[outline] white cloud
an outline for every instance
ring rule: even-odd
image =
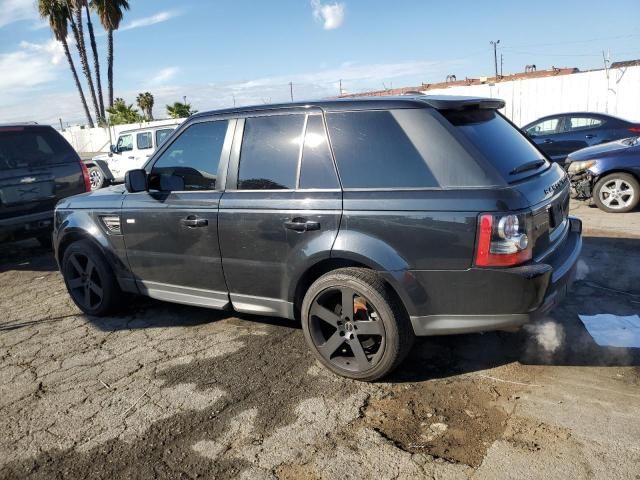
[[[173,79],[179,70],[177,67],[168,67],[160,70],[152,77],[149,80],[149,84],[154,85],[162,85]]]
[[[323,23],[323,28],[327,30],[335,29],[340,27],[344,21],[345,15],[345,3],[334,3],[322,4],[320,0],[311,0],[311,5],[313,10],[313,14],[315,18]]]
[[[16,94],[52,81],[57,77],[58,66],[64,57],[62,46],[55,40],[51,40],[42,44],[29,43],[24,41],[20,43],[20,50],[0,55],[0,94],[0,105],[13,98]]]
[[[130,22],[120,27],[119,31],[131,30],[132,29],[149,26],[167,21],[171,19],[180,15],[181,13],[176,10],[169,10],[167,11],[163,11],[153,15],[133,20]]]
[[[3,0],[0,9],[0,27],[22,20],[32,20],[38,18],[38,13],[35,0]]]

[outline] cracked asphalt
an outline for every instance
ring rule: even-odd
[[[385,382],[366,384],[335,377],[317,364],[307,350],[300,327],[286,320],[231,314],[131,297],[120,316],[100,319],[83,316],[71,302],[50,253],[31,241],[0,246],[0,479],[11,478],[219,478],[270,479],[513,478],[577,478],[640,479],[640,349],[602,348],[595,343],[576,315],[604,313],[631,315],[640,312],[640,212],[612,216],[579,204],[571,208],[585,223],[584,249],[577,281],[569,298],[548,317],[515,333],[504,332],[419,339],[407,361]]]

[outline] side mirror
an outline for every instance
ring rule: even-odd
[[[118,153],[118,150],[116,145],[112,144],[110,146],[110,151],[113,155],[113,153]]]
[[[133,169],[135,170],[130,170],[125,173],[125,186],[127,191],[131,193],[146,191],[148,190],[148,177],[146,171],[143,169]]]

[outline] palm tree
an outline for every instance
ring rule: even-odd
[[[69,11],[67,6],[58,0],[38,0],[38,7],[41,18],[48,20],[51,29],[55,37],[62,45],[78,90],[87,119],[88,124],[91,129],[94,125],[82,88],[68,45],[67,40]]]
[[[148,92],[140,93],[137,97],[136,101],[138,106],[142,111],[145,117],[149,121],[153,121],[153,115],[152,111],[154,104],[154,98],[152,94]]]
[[[91,0],[91,5],[96,11],[104,28],[107,32],[108,40],[108,87],[109,107],[113,106],[113,31],[118,29],[123,17],[123,10],[129,10],[129,4],[127,0]]]
[[[185,118],[198,112],[196,110],[192,110],[190,104],[188,103],[175,102],[171,105],[166,105],[167,113],[171,118]]]
[[[103,96],[101,82],[99,59],[95,37],[88,2],[84,0],[84,6],[86,14],[88,30],[90,38],[90,43],[92,50],[94,62],[94,66],[96,81],[97,93],[100,111],[100,115],[104,120],[105,116],[105,113]]]
[[[142,121],[143,119],[138,112],[133,106],[132,104],[127,105],[123,98],[116,98],[113,105],[106,110],[110,114],[109,119],[109,124],[114,125],[136,123]]]
[[[87,81],[96,115],[100,121],[101,116],[91,72],[89,65],[84,38],[82,19],[82,7],[86,0],[66,0],[67,6],[70,12],[69,19],[72,31],[74,35],[82,69]]]

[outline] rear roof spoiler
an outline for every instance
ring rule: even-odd
[[[433,108],[440,110],[452,110],[475,109],[500,109],[505,106],[505,102],[501,99],[477,97],[455,96],[432,96],[427,95],[415,98],[423,101]]]

